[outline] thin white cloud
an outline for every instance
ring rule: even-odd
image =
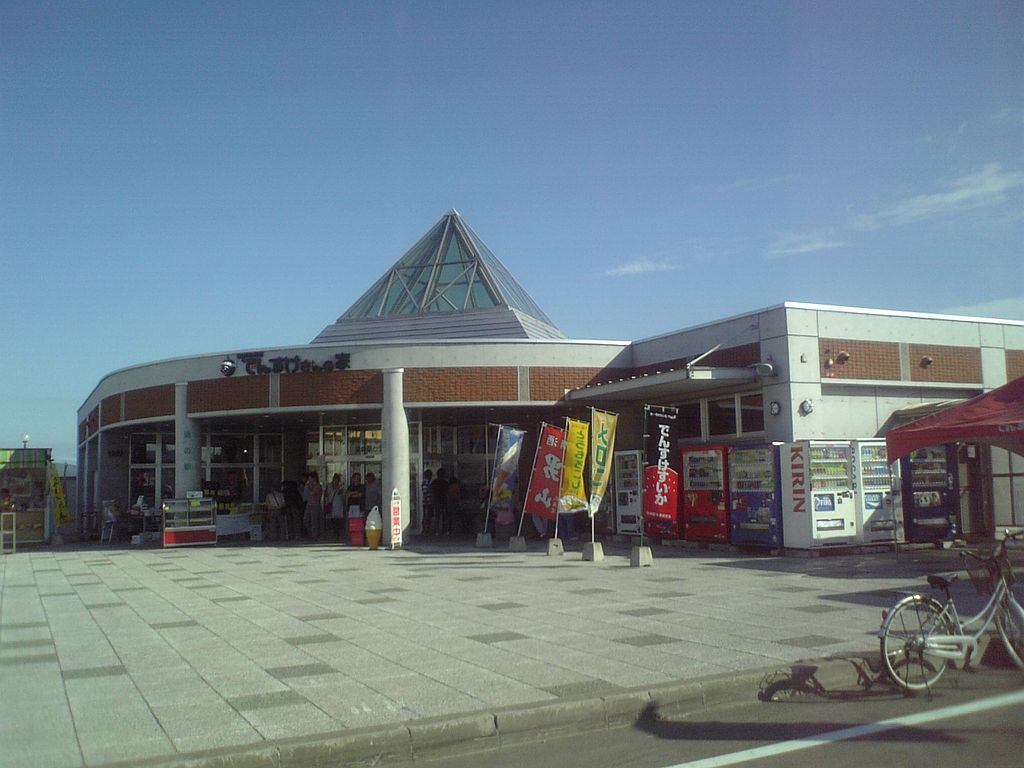
[[[742,178],[726,184],[719,186],[716,191],[720,193],[751,189],[762,189],[791,181],[796,178],[796,174],[787,174],[769,177],[756,177]]]
[[[1004,170],[999,163],[990,163],[978,171],[961,177],[950,183],[947,191],[920,195],[906,199],[878,212],[853,217],[847,224],[851,230],[875,230],[889,226],[898,226],[940,217],[954,216],[962,213],[997,207],[1005,203],[1010,192],[1024,186],[1024,173]]]
[[[779,239],[767,250],[766,255],[770,257],[781,257],[811,253],[824,250],[829,250],[843,247],[848,244],[844,241],[830,237],[811,234],[797,235],[788,235]]]
[[[678,269],[678,265],[672,264],[667,262],[639,259],[605,271],[603,275],[613,277],[631,275],[671,271]]]
[[[961,315],[977,317],[1018,320],[1024,320],[1024,296],[1018,296],[965,305],[950,307],[942,311],[945,314]]]

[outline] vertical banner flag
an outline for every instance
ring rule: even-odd
[[[614,452],[615,435],[617,423],[617,414],[593,409],[592,414],[591,461],[591,486],[589,513],[592,518],[597,513],[607,489],[610,477],[611,463]]]
[[[512,498],[516,488],[520,454],[525,432],[502,425],[499,428],[490,488],[490,507],[499,521],[513,520]]]
[[[643,515],[648,534],[665,538],[681,538],[681,528],[678,511],[678,498],[679,476],[677,442],[678,429],[676,408],[645,405],[645,458],[643,504]]]
[[[55,503],[55,517],[57,525],[64,525],[71,522],[74,518],[67,505],[62,483],[55,466],[51,463],[48,468],[51,495]]]
[[[585,422],[567,418],[567,425],[561,484],[558,509],[558,513],[569,513],[588,510],[588,506],[584,484],[584,471],[588,447],[588,439],[589,425]]]
[[[541,431],[529,486],[524,504],[524,510],[526,514],[536,515],[549,520],[555,520],[562,470],[562,446],[565,439],[565,431],[555,426],[544,424]]]

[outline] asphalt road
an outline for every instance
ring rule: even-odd
[[[423,766],[511,768],[562,768],[569,765],[593,768],[704,768],[736,765],[777,767],[860,768],[870,765],[931,768],[958,765],[1017,768],[1024,750],[1024,677],[1014,669],[982,669],[975,673],[949,671],[932,694],[908,698],[885,686],[833,697],[802,693],[776,702],[758,702],[720,710],[696,719],[652,718],[633,727],[578,734],[474,755],[452,756],[416,763]],[[885,723],[894,718],[906,719],[905,724]]]

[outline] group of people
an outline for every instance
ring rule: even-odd
[[[381,508],[382,494],[379,482],[374,473],[367,472],[365,484],[360,473],[353,473],[350,483],[345,487],[340,473],[335,473],[326,487],[322,486],[317,472],[312,471],[305,474],[301,487],[295,480],[287,480],[268,494],[265,500],[269,518],[269,535],[280,540],[317,540],[336,535],[338,540],[344,540],[348,530],[347,519],[362,518],[375,506]]]
[[[425,535],[447,536],[460,532],[460,527],[464,525],[461,512],[461,485],[456,477],[449,478],[444,467],[437,469],[436,477],[430,468],[423,472],[422,491],[423,504],[422,529]]]

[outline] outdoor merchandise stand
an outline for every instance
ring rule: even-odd
[[[48,513],[50,453],[49,449],[0,449],[0,487],[8,489],[14,507],[12,516],[4,522],[7,530],[13,529],[17,543],[43,543],[50,539],[52,521]]]
[[[163,505],[163,547],[171,547],[208,544],[217,544],[216,500],[208,497],[198,498],[176,499],[166,501]]]

